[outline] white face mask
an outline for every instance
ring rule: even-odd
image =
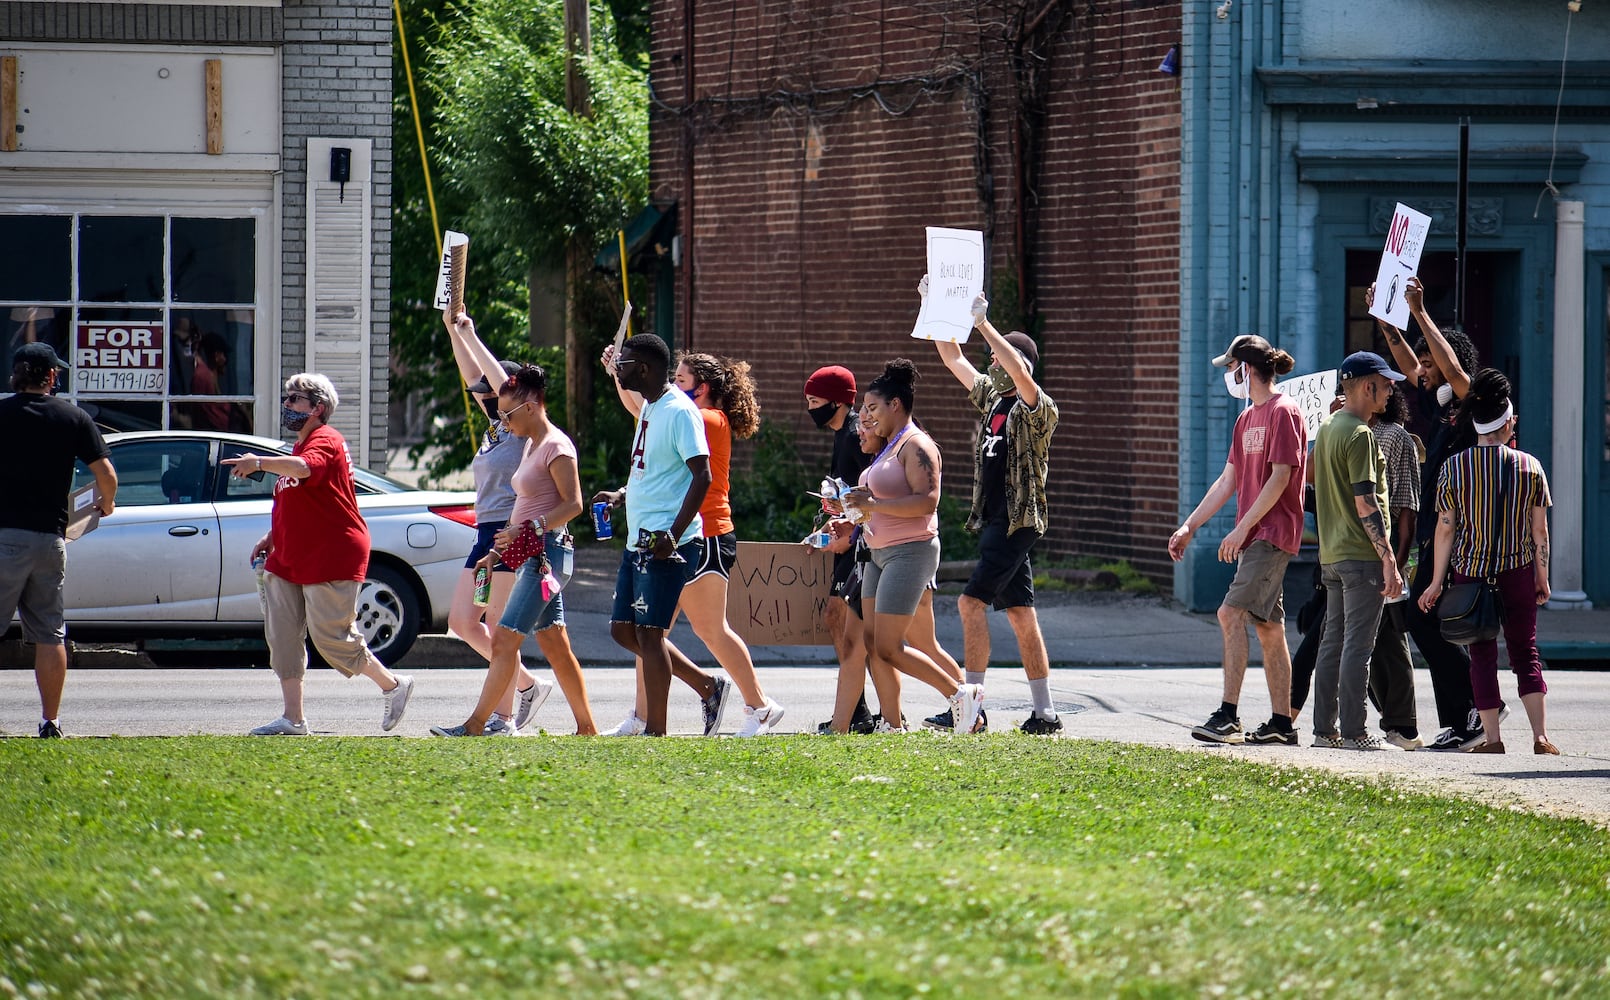
[[[1243,365],[1233,370],[1226,370],[1223,375],[1227,391],[1231,397],[1240,400],[1250,399],[1250,382],[1245,380],[1245,366]]]
[[[1439,406],[1447,406],[1453,401],[1454,395],[1454,391],[1449,383],[1445,382],[1438,386],[1435,393],[1436,399]]]

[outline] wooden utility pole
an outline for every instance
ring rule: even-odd
[[[574,440],[586,435],[592,404],[592,358],[586,356],[582,339],[581,293],[588,271],[591,254],[578,237],[573,236],[567,241],[565,271],[565,312],[564,335],[566,358],[566,415],[568,428]],[[588,83],[576,62],[590,52],[590,26],[588,0],[564,0],[566,109],[577,116],[590,118],[592,113]]]

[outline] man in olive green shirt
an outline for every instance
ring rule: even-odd
[[[1402,592],[1402,583],[1392,548],[1388,517],[1386,461],[1367,423],[1370,417],[1384,410],[1394,382],[1405,379],[1374,352],[1357,352],[1345,359],[1339,370],[1339,391],[1346,397],[1342,408],[1328,418],[1318,432],[1313,458],[1322,581],[1327,591],[1325,629],[1317,657],[1314,681],[1314,746],[1363,750],[1383,749],[1383,742],[1367,732],[1366,695],[1369,666],[1385,598]]]

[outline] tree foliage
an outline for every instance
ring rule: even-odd
[[[563,0],[403,0],[402,8],[441,227],[467,232],[472,239],[466,300],[482,336],[499,356],[544,364],[558,377],[551,379],[550,411],[563,412],[563,353],[556,348],[533,348],[526,332],[531,266],[562,267],[564,242],[574,234],[590,247],[599,246],[645,202],[647,191],[647,0],[616,0],[591,6],[592,49],[579,63],[592,89],[592,119],[577,118],[564,108]],[[394,187],[392,351],[394,392],[419,394],[431,421],[416,452],[439,448],[428,471],[438,476],[467,466],[484,419],[473,413],[468,434],[461,385],[439,316],[431,307],[437,251],[402,55],[394,51]],[[615,327],[610,312],[620,293],[585,289],[583,317],[603,335]]]

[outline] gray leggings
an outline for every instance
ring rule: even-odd
[[[908,616],[916,612],[923,594],[935,576],[940,560],[940,542],[937,537],[928,540],[908,542],[870,550],[871,558],[863,570],[862,600],[875,600],[874,613]]]

